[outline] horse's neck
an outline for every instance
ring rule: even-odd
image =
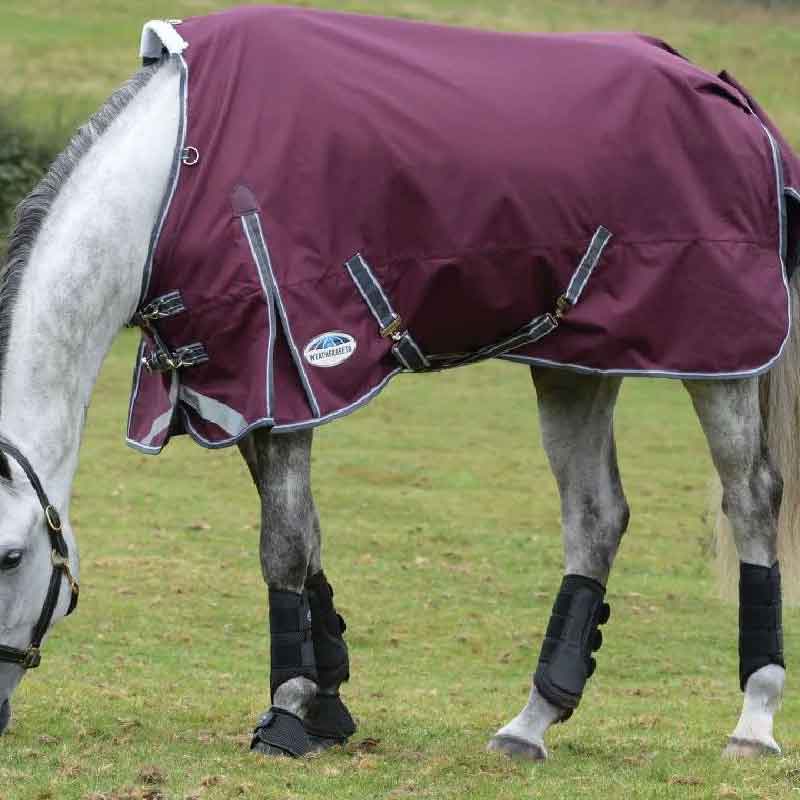
[[[36,239],[28,264],[24,267],[12,315],[0,392],[0,431],[18,443],[41,473],[53,501],[65,506],[77,462],[78,447],[89,398],[103,360],[120,328],[129,320],[138,302],[149,241],[170,173],[178,126],[178,76],[174,67],[163,67],[130,103],[80,161],[57,196]]]

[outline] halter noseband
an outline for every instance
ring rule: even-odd
[[[24,669],[39,667],[41,660],[40,646],[49,626],[58,601],[62,582],[62,572],[69,585],[71,592],[71,598],[67,615],[71,614],[77,605],[79,594],[79,584],[72,574],[69,562],[69,554],[66,542],[63,536],[61,519],[56,509],[50,502],[35,471],[25,456],[13,445],[0,437],[0,452],[12,457],[24,471],[36,494],[43,511],[45,523],[52,547],[51,554],[52,571],[49,586],[39,618],[33,629],[31,643],[27,649],[20,649],[0,644],[0,662],[17,663]]]

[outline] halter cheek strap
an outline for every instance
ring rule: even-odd
[[[0,644],[0,662],[15,663],[26,669],[38,667],[41,661],[40,646],[49,627],[58,602],[63,576],[69,585],[71,596],[67,616],[76,609],[79,595],[79,585],[70,568],[68,548],[62,532],[62,523],[57,510],[50,502],[35,471],[26,457],[13,445],[5,439],[0,438],[0,451],[15,460],[25,473],[35,492],[42,508],[45,524],[52,548],[51,553],[52,570],[49,584],[41,613],[33,629],[31,643],[27,649],[20,649]]]

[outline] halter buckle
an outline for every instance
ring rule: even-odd
[[[55,533],[60,533],[62,530],[62,525],[60,516],[54,506],[50,504],[45,507],[44,512],[48,528]]]
[[[54,549],[51,552],[51,560],[54,567],[62,570],[70,586],[73,596],[77,596],[79,592],[79,585],[72,574],[68,557],[63,556]]]
[[[22,662],[23,669],[32,669],[38,667],[41,662],[41,654],[39,648],[31,645],[24,652],[24,659]]]

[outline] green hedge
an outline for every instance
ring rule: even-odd
[[[2,242],[13,220],[13,209],[22,197],[30,191],[42,175],[55,154],[57,147],[46,143],[42,136],[27,130],[16,121],[14,112],[0,109],[0,250],[2,250]],[[61,140],[60,136],[51,138]]]

